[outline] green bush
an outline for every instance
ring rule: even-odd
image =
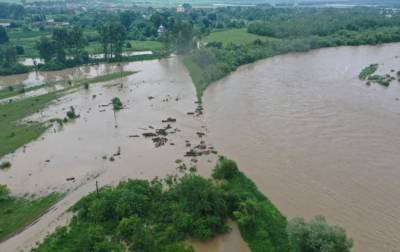
[[[112,103],[114,111],[115,110],[121,110],[123,107],[123,105],[121,101],[118,97],[116,97],[112,99]]]
[[[336,226],[330,226],[322,216],[317,216],[307,224],[302,218],[296,218],[290,221],[288,227],[288,234],[292,247],[291,251],[294,252],[349,252],[353,245],[352,240],[347,238],[345,230]]]

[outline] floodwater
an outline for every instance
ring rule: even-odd
[[[62,98],[40,113],[27,119],[44,121],[53,118],[64,118],[71,105],[81,117],[74,121],[66,123],[62,127],[55,125],[37,141],[31,143],[4,158],[12,163],[12,168],[0,173],[0,184],[7,184],[14,195],[45,195],[53,191],[68,192],[66,197],[36,223],[19,234],[0,244],[0,251],[14,251],[27,250],[58,225],[67,223],[70,217],[65,211],[84,195],[95,190],[96,179],[100,185],[115,185],[120,181],[130,178],[149,179],[177,173],[175,160],[182,159],[188,164],[196,164],[210,171],[215,163],[217,156],[213,154],[199,158],[198,163],[183,155],[191,149],[186,144],[197,145],[203,140],[196,133],[206,131],[201,118],[186,114],[196,109],[196,97],[194,87],[189,76],[178,58],[173,57],[168,59],[122,64],[123,70],[140,71],[133,75],[106,83],[92,84],[89,90],[82,89]],[[102,65],[97,66],[83,67],[55,72],[37,73],[43,81],[91,77],[121,70],[119,65]],[[152,132],[160,128],[165,128],[169,123],[171,127],[166,145],[156,148],[151,138],[142,137],[143,133]],[[124,109],[115,113],[109,103],[113,97],[119,97],[124,105]],[[238,231],[234,226],[231,234],[225,235],[224,239],[237,236]],[[176,122],[165,123],[161,121],[170,117],[176,119]],[[221,242],[211,242],[217,252]],[[24,78],[20,76],[14,76],[15,83]],[[7,77],[0,80],[5,83],[12,78]],[[31,79],[30,74],[24,76],[27,82]],[[239,243],[246,245],[240,238]]]
[[[120,71],[120,66],[113,64],[100,64],[98,65],[89,65],[57,71],[33,72],[22,74],[7,76],[0,77],[0,88],[15,85],[23,84],[29,87],[35,85],[55,82],[67,79],[77,81],[82,79],[89,78],[116,72]]]
[[[308,219],[319,214],[326,216],[329,222],[345,227],[355,242],[355,251],[400,251],[400,157],[399,153],[400,141],[400,83],[394,81],[388,89],[375,84],[368,86],[357,78],[361,69],[372,63],[380,63],[380,74],[390,73],[391,69],[400,71],[400,43],[374,47],[344,47],[318,50],[307,53],[279,56],[241,67],[234,73],[210,86],[203,96],[204,115],[197,117],[186,114],[196,109],[195,91],[189,76],[178,58],[130,63],[121,65],[103,64],[53,72],[27,74],[0,78],[0,85],[5,86],[23,83],[30,85],[67,79],[77,80],[122,70],[134,70],[138,73],[119,80],[91,85],[89,90],[80,90],[64,97],[42,112],[33,116],[32,119],[45,120],[56,117],[63,118],[71,105],[81,117],[60,127],[55,126],[40,138],[4,158],[12,163],[12,169],[0,172],[0,184],[7,184],[15,195],[35,194],[43,195],[53,191],[68,192],[66,197],[36,223],[19,234],[0,244],[0,251],[12,251],[27,250],[58,225],[66,223],[70,217],[65,211],[83,196],[95,190],[95,180],[101,185],[115,185],[121,180],[131,178],[151,178],[176,172],[176,158],[190,163],[192,159],[182,157],[191,147],[187,147],[188,140],[194,146],[204,141],[224,155],[237,161],[240,167],[277,206],[288,217],[302,216]],[[196,250],[215,252],[230,251],[245,252],[249,251],[234,223],[230,223],[233,232],[204,244],[194,243]],[[157,149],[151,140],[140,135],[168,125],[162,121],[169,117],[176,118],[178,122],[170,123],[174,133],[168,134],[168,142]],[[216,155],[200,157],[197,163],[200,174],[207,176],[215,163]],[[125,105],[124,109],[115,113],[109,105],[112,97],[119,97]],[[204,138],[198,138],[197,132],[207,133]]]
[[[25,58],[19,61],[19,63],[26,66],[33,66],[37,64],[43,64],[45,63],[43,59],[37,58]],[[132,56],[147,55],[151,55],[154,53],[151,51],[132,51],[130,52],[124,52],[123,51],[122,56]],[[92,59],[100,59],[104,58],[104,54],[93,54],[88,56]],[[69,58],[71,57],[66,57]]]
[[[224,79],[211,85],[204,94],[205,122],[209,131],[208,140],[223,154],[236,160],[240,167],[277,206],[289,217],[302,216],[308,219],[319,214],[326,216],[329,222],[345,227],[355,242],[355,251],[400,251],[400,82],[394,81],[388,89],[376,84],[369,86],[357,79],[361,69],[373,63],[379,63],[381,75],[400,68],[400,43],[373,47],[344,47],[318,50],[302,54],[293,54],[275,57],[244,66]]]

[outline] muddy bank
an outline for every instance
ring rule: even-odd
[[[358,79],[359,72],[371,63],[380,63],[379,74],[389,73],[391,69],[400,70],[400,44],[391,44],[377,47],[346,47],[317,50],[304,54],[295,54],[275,57],[242,67],[236,72],[210,86],[204,94],[205,120],[209,131],[208,141],[224,154],[235,159],[239,166],[278,207],[290,217],[301,216],[309,218],[318,214],[326,215],[330,222],[344,226],[355,241],[355,251],[398,251],[400,242],[400,203],[397,199],[400,192],[400,156],[398,152],[400,141],[398,130],[400,123],[400,83],[394,80],[388,89],[376,84],[368,86]]]

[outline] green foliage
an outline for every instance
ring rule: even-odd
[[[4,161],[0,163],[0,170],[5,169],[7,169],[11,167],[11,163],[8,161]]]
[[[9,192],[5,186],[0,185],[0,240],[1,240],[17,232],[21,229],[28,225],[43,214],[62,197],[62,195],[54,193],[44,197],[31,200],[22,198],[17,198],[8,196]]]
[[[124,46],[127,36],[127,32],[125,28],[121,23],[117,22],[109,22],[98,26],[97,30],[100,35],[100,42],[102,46],[105,61],[106,60],[111,60],[114,58],[118,60],[122,59],[123,44]]]
[[[116,97],[112,99],[112,103],[114,111],[115,110],[121,110],[123,107],[123,105],[121,101],[118,97]]]
[[[225,203],[225,193],[211,181],[195,175],[186,175],[166,188],[161,181],[155,180],[151,182],[140,180],[131,180],[121,183],[115,188],[106,187],[101,189],[99,193],[99,198],[93,193],[82,199],[73,207],[75,215],[68,228],[61,228],[47,238],[35,251],[88,251],[95,251],[98,246],[108,242],[118,251],[122,251],[122,245],[120,241],[129,246],[131,251],[175,251],[190,252],[194,250],[184,243],[188,238],[203,240],[212,238],[216,235],[228,231],[225,222],[228,217],[228,210]]]
[[[17,51],[16,47],[11,44],[7,43],[9,44],[1,45],[0,48],[0,75],[5,75],[23,73],[25,73],[30,69],[27,67],[17,63]]]
[[[378,70],[378,66],[380,65],[377,64],[372,64],[362,70],[360,74],[359,73],[359,78],[362,80],[364,80],[373,74]]]
[[[0,44],[3,44],[9,41],[9,39],[6,29],[4,27],[0,26]]]
[[[384,75],[371,75],[367,77],[368,81],[377,83],[383,86],[388,87],[390,85],[391,81],[395,80],[395,77],[392,76],[388,74]]]
[[[349,252],[353,245],[352,240],[347,238],[345,230],[336,226],[330,226],[322,216],[317,216],[307,224],[302,218],[296,218],[290,221],[288,225],[288,234],[292,247],[291,251],[294,252]]]
[[[253,252],[272,252],[291,251],[287,229],[290,233],[290,238],[305,244],[320,245],[324,248],[335,248],[339,250],[293,250],[294,252],[309,251],[331,251],[346,252],[338,243],[347,240],[343,238],[342,229],[328,226],[320,221],[313,223],[307,236],[297,237],[299,227],[298,223],[288,228],[286,219],[270,201],[257,189],[256,185],[241,172],[233,161],[221,157],[214,171],[212,179],[205,179],[193,173],[185,174],[181,177],[169,176],[163,180],[156,179],[152,181],[138,180],[130,180],[120,183],[116,188],[108,187],[102,188],[98,194],[92,193],[82,199],[73,206],[74,217],[68,227],[58,228],[56,232],[48,236],[33,252],[67,251],[127,251],[142,251],[193,252],[193,248],[187,245],[186,241],[191,239],[205,241],[228,231],[226,220],[231,217],[238,222],[241,234]],[[321,240],[327,243],[321,244]],[[347,245],[351,245],[349,240]]]
[[[211,42],[208,46],[192,52],[184,61],[189,71],[196,88],[198,97],[201,97],[204,90],[211,82],[220,79],[236,69],[241,65],[253,62],[259,59],[292,52],[305,52],[316,48],[350,45],[372,45],[400,41],[400,14],[390,13],[390,18],[378,9],[369,8],[330,9],[298,8],[288,9],[282,8],[254,9],[250,8],[247,10],[235,9],[236,12],[224,9],[221,15],[230,15],[236,18],[244,18],[250,20],[246,34],[245,29],[232,29],[211,33],[204,41]],[[383,85],[388,85],[388,80],[380,79],[376,81]]]
[[[73,106],[71,106],[69,111],[66,112],[66,115],[68,119],[74,119],[79,117],[80,116],[76,114],[75,109]]]
[[[0,183],[0,205],[1,203],[1,202],[9,199],[9,196],[10,192],[6,185],[1,185]],[[1,235],[1,231],[0,233]]]
[[[258,39],[264,41],[268,39],[267,37],[254,34],[250,33],[247,32],[247,30],[242,28],[243,29],[230,29],[222,31],[213,32],[204,39],[207,43],[216,43],[220,42],[224,45],[233,44],[249,44],[253,42]]]
[[[238,223],[241,234],[243,238],[248,244],[252,252],[277,251],[289,251],[290,249],[287,232],[286,233],[287,224],[287,220],[271,202],[257,189],[256,185],[241,172],[239,170],[235,162],[221,157],[213,173],[214,178],[222,181],[224,189],[231,198],[233,213],[233,217]]]
[[[22,123],[20,120],[38,111],[48,105],[50,102],[59,97],[59,93],[48,93],[50,94],[41,95],[36,97],[32,97],[10,103],[0,104],[0,116],[3,120],[0,120],[0,142],[2,143],[0,146],[0,157],[1,157],[15,150],[40,136],[46,129],[45,123],[36,122]]]

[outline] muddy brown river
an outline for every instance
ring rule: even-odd
[[[237,161],[240,167],[278,207],[288,217],[302,216],[308,218],[322,213],[332,223],[344,226],[355,242],[355,251],[400,251],[400,134],[398,130],[400,123],[400,83],[394,81],[388,89],[375,84],[368,86],[357,78],[361,69],[372,63],[380,63],[379,73],[389,73],[391,69],[400,71],[400,43],[374,47],[344,47],[318,50],[307,53],[279,56],[241,67],[234,73],[210,86],[203,96],[204,116],[196,117],[186,114],[195,110],[195,90],[188,74],[178,58],[124,64],[122,69],[139,71],[138,73],[119,80],[98,84],[63,97],[32,119],[44,120],[55,117],[63,117],[71,105],[82,117],[61,127],[53,127],[37,141],[31,143],[4,158],[12,163],[12,169],[0,172],[0,184],[7,184],[15,195],[33,194],[43,195],[53,191],[68,192],[65,198],[34,224],[19,234],[0,244],[0,251],[26,251],[58,225],[66,223],[71,216],[64,212],[80,198],[95,189],[95,182],[114,185],[127,178],[150,178],[176,172],[176,158],[191,163],[190,158],[184,158],[188,141],[194,146],[203,140],[222,154]],[[120,66],[103,64],[53,72],[0,77],[0,86],[24,83],[29,85],[66,79],[76,80],[119,71]],[[242,240],[235,224],[231,222],[232,232],[204,244],[193,243],[197,251],[221,252],[226,251],[248,252],[248,248]],[[161,121],[169,117],[177,118],[177,123],[170,123],[175,133],[168,135],[167,145],[156,148],[150,139],[134,136],[167,126]],[[200,174],[209,176],[217,155],[208,155],[197,160]],[[119,97],[126,106],[115,114],[109,104],[112,97]],[[195,132],[206,132],[205,138],[200,139]],[[120,150],[113,162],[108,159]],[[74,177],[73,181],[65,180]]]
[[[205,121],[209,131],[208,138],[224,154],[235,159],[240,167],[277,206],[282,211],[290,217],[301,216],[308,218],[321,214],[326,216],[330,222],[344,226],[355,242],[355,251],[400,251],[400,82],[394,81],[388,89],[373,83],[370,87],[357,78],[362,68],[372,63],[379,63],[382,74],[400,70],[400,44],[392,44],[375,47],[346,47],[317,50],[304,54],[294,54],[276,57],[241,67],[238,71],[210,86],[204,94]]]

